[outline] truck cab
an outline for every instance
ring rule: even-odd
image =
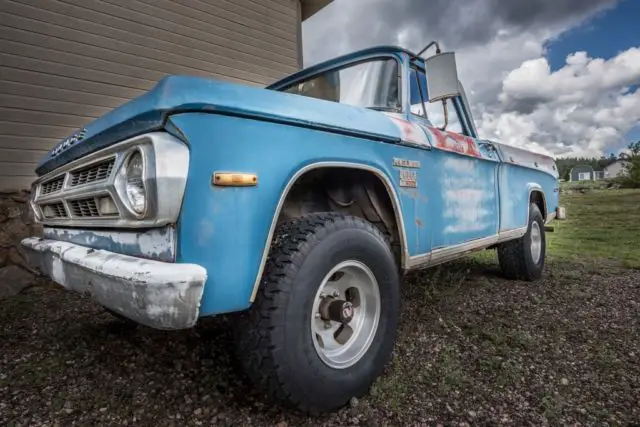
[[[123,105],[62,140],[38,165],[30,203],[36,220],[43,224],[43,235],[26,238],[22,243],[32,265],[69,290],[91,294],[96,302],[126,321],[159,329],[190,329],[203,317],[233,313],[237,353],[249,377],[277,401],[311,413],[333,410],[367,391],[391,357],[400,310],[400,290],[403,272],[448,262],[476,250],[495,249],[504,274],[515,280],[536,280],[543,274],[546,244],[545,230],[558,211],[558,174],[553,158],[479,138],[464,89],[457,76],[454,53],[439,53],[427,58],[398,47],[380,46],[359,51],[307,68],[264,88],[186,76],[167,76],[147,93]]]

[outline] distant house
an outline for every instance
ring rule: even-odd
[[[578,181],[593,180],[597,179],[596,174],[592,166],[588,165],[575,165],[570,171],[569,177],[569,181]]]
[[[625,166],[626,166],[628,162],[624,160],[618,160],[604,168],[603,173],[604,171],[604,178],[607,179],[614,178],[625,174],[626,172]]]

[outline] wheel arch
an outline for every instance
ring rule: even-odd
[[[546,221],[548,215],[546,197],[543,188],[538,184],[529,184],[528,189],[529,196],[528,197],[528,203],[535,203],[539,208],[542,214],[544,220]],[[529,215],[527,212],[527,226],[529,222]]]
[[[371,165],[358,163],[337,161],[324,161],[309,164],[297,170],[289,179],[282,191],[273,215],[256,277],[250,299],[250,303],[254,302],[271,246],[278,223],[282,216],[287,201],[295,185],[311,173],[323,170],[334,169],[357,171],[368,174],[376,178],[385,190],[393,212],[394,222],[400,247],[398,263],[400,267],[404,269],[408,267],[409,258],[406,231],[399,198],[390,178],[383,170]]]

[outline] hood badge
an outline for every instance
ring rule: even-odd
[[[65,151],[73,145],[81,141],[85,138],[86,133],[86,129],[84,128],[77,131],[63,139],[60,143],[53,148],[51,152],[51,157],[55,157]]]

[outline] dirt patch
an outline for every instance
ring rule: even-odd
[[[606,424],[623,425],[640,421],[640,271],[592,265],[558,264],[548,267],[545,280],[535,284],[502,280],[492,264],[468,261],[413,275],[405,280],[401,329],[393,360],[384,376],[375,384],[369,396],[336,413],[311,420],[267,403],[239,374],[231,354],[229,318],[210,319],[189,331],[161,332],[142,327],[132,331],[84,297],[41,285],[0,303],[0,425],[90,425],[291,425],[399,425],[404,424],[485,425]]]

